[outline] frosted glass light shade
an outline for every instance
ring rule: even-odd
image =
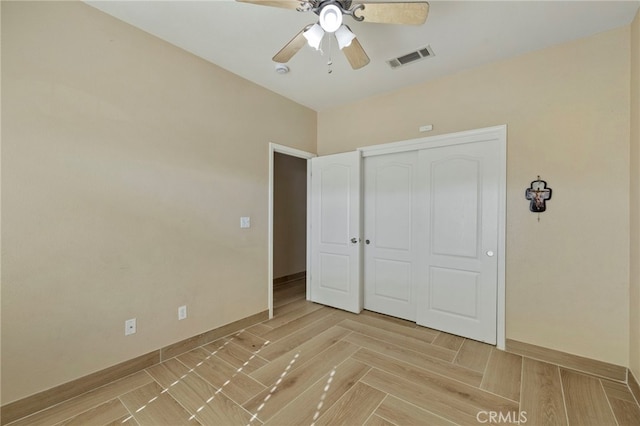
[[[356,37],[345,25],[341,25],[339,29],[335,33],[339,48],[342,50],[345,47],[349,46]]]
[[[313,26],[303,33],[303,35],[307,41],[309,45],[317,50],[319,50],[322,39],[325,33],[321,26],[318,24],[314,24]]]

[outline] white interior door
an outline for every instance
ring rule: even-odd
[[[500,177],[500,145],[497,140],[441,147],[419,151],[419,158],[423,199],[422,204],[424,220],[419,221],[426,228],[419,232],[425,237],[421,251],[425,255],[422,274],[425,280],[419,285],[417,316],[418,324],[460,335],[492,344],[496,344],[497,298],[497,278]]]
[[[364,236],[365,240],[364,253],[364,308],[373,311],[409,320],[416,321],[416,290],[418,275],[416,260],[418,244],[414,226],[419,213],[418,193],[414,188],[418,180],[418,151],[398,153],[364,158]]]
[[[361,211],[360,207],[361,197],[361,152],[352,152],[313,158],[311,162],[311,278],[310,299],[315,302],[357,313],[362,310],[361,260]]]

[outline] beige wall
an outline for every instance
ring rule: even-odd
[[[318,154],[348,151],[357,147],[427,136],[418,132],[419,125],[434,124],[433,135],[503,124],[508,124],[506,296],[507,338],[513,339],[626,366],[629,354],[629,126],[630,31],[627,27],[474,69],[391,93],[321,112],[318,117]],[[529,212],[524,191],[539,174],[555,192],[539,223],[536,215]]]
[[[306,208],[307,180],[307,160],[278,153],[274,154],[274,219],[273,230],[274,234],[273,249],[273,277],[278,278],[306,271],[306,226],[307,212]]]
[[[316,113],[212,65],[83,4],[74,2],[2,2],[2,372],[3,403],[8,403],[166,345],[267,309],[267,221],[268,141],[315,152]],[[138,334],[124,337],[124,320],[137,317]],[[177,307],[186,303],[190,318],[177,322]],[[251,216],[251,229],[239,229],[239,217]]]
[[[630,309],[630,367],[635,376],[636,380],[640,380],[640,11],[638,11],[631,27],[631,156],[631,252],[630,262],[631,268]]]
[[[436,134],[508,123],[507,337],[631,367],[640,379],[640,226],[638,219],[640,192],[638,16],[630,29],[623,28],[320,113],[316,132],[317,114],[80,3],[1,2],[2,59],[2,404],[7,403],[176,341],[266,309],[266,246],[267,140],[313,152],[317,149],[324,154],[351,150],[356,147],[420,137],[417,127],[433,123]],[[555,193],[539,224],[528,210],[523,191],[538,173],[549,182]],[[138,334],[124,338],[124,319],[138,317]],[[176,309],[187,303],[190,318],[178,323]],[[239,230],[239,216],[251,215],[252,229]],[[630,136],[632,143],[631,175],[628,157]],[[630,263],[632,284],[628,303]]]

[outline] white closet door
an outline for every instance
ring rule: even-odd
[[[368,157],[364,161],[364,185],[365,189],[364,230],[365,243],[364,264],[364,305],[365,309],[413,321],[416,321],[416,288],[418,276],[416,268],[417,236],[413,227],[419,211],[419,205],[414,187],[417,182],[418,151]]]
[[[425,238],[421,250],[424,254],[423,271],[424,282],[420,284],[418,294],[417,323],[422,325],[493,344],[496,344],[498,231],[499,218],[500,146],[498,141],[485,141],[423,150],[419,152],[422,193],[424,197],[422,204],[424,220],[419,221],[426,228],[419,231]]]
[[[330,155],[311,159],[312,172],[311,181],[311,282],[310,297],[312,301],[352,312],[359,313],[362,309],[361,262],[360,225],[361,211],[360,207],[361,193],[361,156],[359,151],[340,154]]]

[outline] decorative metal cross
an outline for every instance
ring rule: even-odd
[[[547,187],[546,181],[541,180],[539,175],[537,180],[531,182],[530,188],[527,188],[525,194],[527,200],[530,200],[530,211],[536,213],[540,213],[546,211],[546,201],[550,199],[552,194],[552,189]]]

